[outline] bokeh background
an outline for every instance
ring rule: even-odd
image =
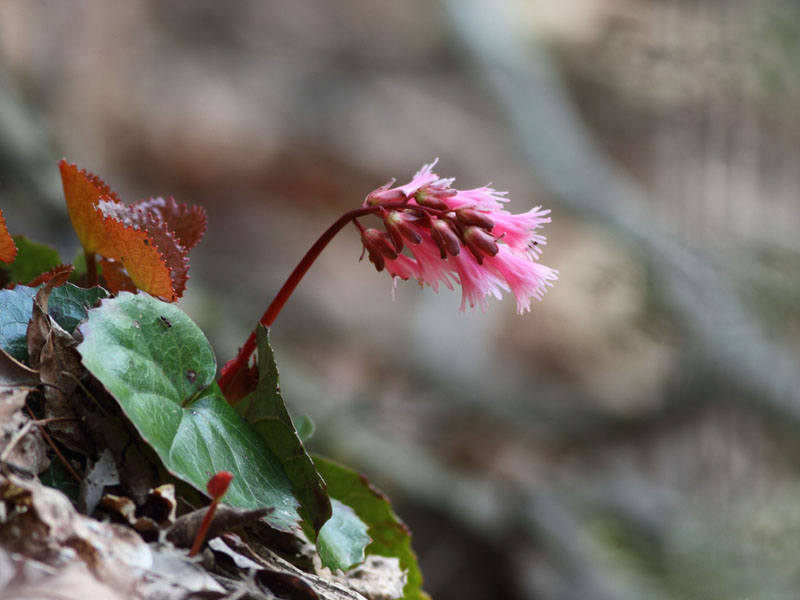
[[[0,202],[12,232],[57,245],[67,261],[78,251],[63,205],[56,160],[63,156],[100,175],[128,201],[159,194],[206,206],[211,219],[205,241],[191,255],[191,281],[181,305],[207,331],[221,363],[232,355],[301,255],[331,222],[392,176],[405,181],[425,162],[440,157],[438,172],[467,188],[489,183],[509,191],[515,211],[542,204],[553,210],[542,262],[561,271],[560,282],[530,314],[518,317],[512,299],[491,302],[490,311],[458,313],[460,297],[400,282],[393,302],[390,279],[362,261],[356,232],[344,230],[314,266],[272,329],[285,395],[294,414],[308,413],[319,426],[311,447],[356,466],[390,494],[412,530],[429,589],[436,599],[796,599],[800,576],[800,167],[800,5],[791,0],[458,0],[387,2],[303,0],[161,2],[0,0]]]

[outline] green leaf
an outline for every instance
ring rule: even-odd
[[[11,282],[27,284],[41,274],[48,271],[61,263],[58,253],[50,247],[30,241],[25,236],[17,235],[12,237],[18,249],[16,260],[8,267]]]
[[[33,299],[37,289],[24,286],[16,286],[16,288],[0,290],[0,347],[15,359],[22,361],[28,359],[27,340],[27,327],[32,315]]]
[[[298,437],[304,442],[308,441],[314,434],[316,430],[316,425],[309,415],[303,414],[293,420],[295,425]]]
[[[24,361],[28,360],[27,339],[27,331],[28,323],[31,318],[34,297],[39,288],[18,285],[11,290],[0,290],[0,347],[17,360]],[[57,287],[51,292],[48,303],[48,312],[60,326],[70,333],[74,331],[79,322],[87,316],[88,310],[97,300],[108,297],[108,293],[100,287],[86,289],[77,287],[71,284]]]
[[[257,329],[259,380],[256,390],[248,397],[239,403],[236,408],[237,412],[244,416],[272,451],[280,460],[287,477],[292,482],[294,493],[303,508],[306,517],[316,534],[331,516],[332,510],[325,483],[317,471],[311,458],[306,451],[289,415],[280,391],[278,370],[270,344],[268,330],[260,324]]]
[[[203,491],[210,476],[222,469],[235,475],[225,499],[225,503],[242,508],[272,507],[273,511],[265,519],[275,528],[289,532],[299,521],[297,501],[292,494],[290,482],[283,471],[281,463],[251,426],[242,419],[226,401],[214,380],[216,363],[211,347],[200,329],[175,305],[162,302],[144,293],[121,292],[116,298],[103,301],[100,307],[90,310],[88,321],[79,327],[85,339],[78,347],[85,366],[112,394],[143,438],[156,452],[167,469],[175,476]]]
[[[429,600],[428,596],[422,589],[422,575],[419,568],[416,556],[411,548],[411,534],[403,522],[397,517],[385,495],[370,484],[366,477],[355,471],[315,454],[314,459],[318,469],[328,484],[329,492],[332,497],[352,507],[359,518],[368,525],[368,534],[373,540],[366,550],[367,555],[376,555],[398,558],[401,569],[407,571],[407,582],[404,588],[404,600]]]
[[[333,569],[347,570],[351,567],[364,561],[365,557],[365,549],[371,540],[367,532],[367,525],[358,517],[353,509],[339,501],[334,499],[332,503],[333,511],[332,517],[326,522],[319,532],[316,546],[323,566]]]
[[[57,323],[69,333],[73,333],[78,324],[87,317],[88,311],[96,302],[109,296],[106,290],[98,286],[90,288],[81,288],[69,283],[54,288],[49,297],[48,306],[48,314],[54,318]]]

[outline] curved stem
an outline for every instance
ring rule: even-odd
[[[283,285],[259,321],[261,325],[268,327],[272,325],[288,299],[310,267],[333,238],[350,222],[360,217],[381,212],[381,211],[408,208],[428,213],[433,212],[437,214],[443,212],[417,205],[410,205],[406,202],[394,202],[381,205],[363,207],[349,211],[336,220],[317,240],[307,252]],[[246,375],[249,359],[256,347],[256,333],[254,329],[240,350],[236,357],[227,362],[223,368],[218,383],[222,391],[229,401],[236,401],[229,393],[236,386],[237,380]]]

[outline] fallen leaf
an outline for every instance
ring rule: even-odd
[[[312,600],[366,600],[364,596],[349,589],[340,584],[300,570],[267,549],[258,554],[236,535],[228,534],[221,538],[211,539],[208,544],[212,551],[228,556],[240,570],[255,570],[257,579],[276,594],[282,592],[292,598]]]
[[[140,598],[156,598],[160,600],[187,600],[191,598],[201,598],[205,600],[213,600],[219,598],[230,598],[224,588],[195,560],[188,558],[186,551],[176,549],[167,544],[150,544],[153,559],[151,567],[143,574],[141,585],[136,589]]]
[[[0,390],[0,454],[6,463],[18,469],[33,475],[40,473],[49,467],[50,462],[47,456],[47,448],[39,430],[22,411],[30,390],[25,388]],[[9,448],[10,443],[14,445]]]
[[[134,593],[144,572],[153,565],[153,557],[147,544],[129,527],[99,522],[78,513],[64,494],[37,481],[28,481],[13,475],[0,475],[0,499],[5,502],[8,516],[0,525],[0,548],[51,565],[61,565],[78,561],[86,565],[97,580],[126,597]]]
[[[0,348],[0,385],[4,386],[21,387],[34,387],[40,384],[40,380],[39,373],[19,362]]]
[[[98,580],[84,564],[74,562],[60,569],[36,569],[31,560],[18,555],[14,557],[16,563],[11,584],[2,590],[4,600],[56,599],[61,600],[126,600],[134,598],[132,590],[117,590]]]
[[[218,504],[206,538],[213,538],[227,531],[255,523],[270,513],[272,509],[266,507],[258,509],[242,509],[223,504]],[[183,548],[189,548],[194,540],[208,509],[204,507],[183,515],[177,519],[167,534],[167,539],[178,547]]]
[[[106,494],[101,498],[99,506],[106,511],[118,515],[133,526],[138,532],[156,532],[162,529],[168,529],[174,525],[177,503],[175,496],[175,488],[173,484],[165,484],[149,491],[146,502],[141,507],[141,513],[135,502],[128,497],[111,494]]]
[[[80,418],[73,400],[73,393],[85,373],[78,353],[76,340],[53,319],[47,312],[49,298],[55,284],[59,280],[54,279],[37,291],[33,304],[31,319],[28,326],[27,334],[29,359],[33,368],[37,369],[42,383],[48,384],[44,390],[46,418],[69,417],[70,421],[51,423],[48,427],[50,433],[59,441],[72,450],[86,454],[91,453],[93,446],[86,436],[79,423]]]
[[[114,486],[120,484],[120,479],[112,453],[106,448],[100,454],[99,459],[89,467],[81,482],[78,507],[81,512],[88,515],[92,514],[100,501],[106,487]]]

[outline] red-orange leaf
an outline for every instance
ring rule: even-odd
[[[84,170],[79,170],[75,164],[69,164],[63,158],[59,164],[67,207],[73,226],[82,246],[87,253],[97,253],[107,256],[113,255],[115,250],[108,239],[103,215],[96,210],[98,202],[102,199],[114,201],[118,201],[116,194],[98,177]]]
[[[160,257],[160,261],[168,270],[174,299],[179,298],[184,292],[188,278],[188,270],[189,266],[186,251],[178,242],[174,234],[168,229],[167,225],[156,214],[147,212],[133,205],[127,206],[117,202],[101,201],[97,205],[99,211],[105,216],[138,233],[146,234],[147,243],[157,251]],[[139,284],[140,280],[146,280],[149,274],[145,272],[147,265],[132,263],[120,253],[109,257],[121,261],[131,279],[139,288],[152,294],[169,298],[161,293],[155,293]]]
[[[17,248],[13,240],[8,231],[2,211],[0,209],[0,261],[7,263],[13,262],[17,253]]]
[[[148,232],[110,216],[105,216],[103,208],[113,205],[125,207],[119,203],[100,201],[98,205],[98,214],[103,216],[102,224],[104,235],[110,248],[108,252],[102,253],[107,257],[120,262],[137,288],[169,301],[175,301],[178,296],[174,288],[169,266]]]
[[[39,275],[27,284],[28,287],[34,287],[49,282],[54,282],[54,287],[65,283],[67,279],[74,269],[74,266],[70,264],[61,264],[54,267],[50,270]]]
[[[101,258],[99,262],[101,268],[104,281],[104,287],[111,292],[116,293],[123,291],[136,292],[137,290],[135,285],[128,275],[121,263],[109,259]]]
[[[174,233],[180,245],[188,251],[195,247],[202,239],[207,226],[207,214],[204,208],[198,205],[188,205],[184,203],[179,203],[172,197],[166,198],[158,197],[138,202],[135,206],[155,215],[167,225],[168,230]]]
[[[69,213],[77,234],[87,255],[96,254],[103,258],[107,283],[115,290],[129,289],[132,284],[139,289],[171,301],[180,297],[185,290],[188,274],[187,249],[197,244],[203,236],[208,221],[203,207],[180,204],[173,199],[154,198],[135,205],[124,205],[100,178],[62,160],[59,164]]]

